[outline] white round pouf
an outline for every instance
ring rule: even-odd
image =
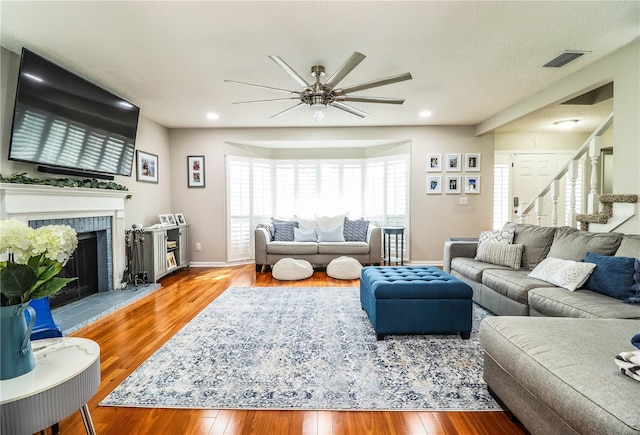
[[[343,279],[347,280],[360,278],[362,266],[359,261],[354,258],[342,256],[331,261],[328,265],[326,271],[327,275],[336,279]]]
[[[290,258],[284,258],[277,261],[275,265],[272,268],[272,275],[275,279],[282,280],[300,280],[308,278],[313,275],[313,269],[309,261]]]

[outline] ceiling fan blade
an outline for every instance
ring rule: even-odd
[[[298,95],[302,93],[299,91],[288,90],[280,88],[278,88],[267,86],[243,82],[232,80],[224,80],[225,82],[244,85],[259,88],[273,90],[281,92],[298,94]]]
[[[300,86],[304,87],[308,87],[311,85],[301,76],[283,60],[277,56],[270,55],[269,57],[277,64],[289,74]]]
[[[390,98],[382,97],[352,96],[345,95],[337,97],[337,101],[357,102],[372,103],[397,104],[404,104],[405,99]]]
[[[327,87],[332,89],[358,65],[366,56],[358,52],[354,52],[338,69],[324,84]]]
[[[241,104],[256,103],[265,102],[282,101],[295,100],[299,100],[299,97],[291,97],[287,98],[268,99],[256,100],[246,101],[236,102],[231,103],[233,104]]]
[[[344,88],[338,89],[334,89],[334,94],[338,95],[342,94],[346,94],[363,90],[395,83],[403,81],[412,79],[411,73],[405,73],[381,79],[371,81]]]
[[[296,105],[288,108],[269,117],[269,119],[270,119],[281,116],[282,115],[299,107],[306,104],[301,102]]]
[[[362,118],[366,117],[369,114],[365,112],[348,105],[337,101],[334,101],[334,102],[330,104],[332,106],[352,114],[358,116]]]

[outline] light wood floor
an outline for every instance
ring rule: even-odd
[[[313,277],[303,281],[285,282],[274,280],[269,273],[256,273],[253,265],[222,268],[195,268],[164,278],[161,289],[71,335],[95,340],[101,346],[101,367],[102,379],[98,392],[88,404],[98,434],[172,434],[357,434],[526,434],[519,424],[512,422],[503,412],[378,412],[191,410],[100,407],[99,402],[141,364],[206,306],[230,286],[359,286],[359,281],[341,281],[330,278],[324,272],[315,272]],[[77,412],[60,423],[61,434],[85,434],[80,414]]]

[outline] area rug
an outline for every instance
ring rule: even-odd
[[[462,340],[459,335],[427,336],[388,336],[380,342],[359,302],[359,289],[354,287],[233,287],[225,291],[138,368],[101,402],[102,406],[221,409],[354,410],[500,410],[498,404],[492,399],[482,378],[483,358],[478,338],[479,322],[490,313],[474,305],[473,331],[469,340]]]

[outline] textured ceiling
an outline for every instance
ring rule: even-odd
[[[413,125],[474,125],[553,84],[633,41],[640,33],[640,2],[420,2],[321,1],[267,2],[224,1],[202,2],[119,2],[15,2],[2,0],[0,7],[0,45],[18,54],[23,46],[30,49],[140,106],[144,116],[168,127],[259,127]],[[329,77],[354,50],[368,57],[340,83],[345,86],[411,71],[414,80],[360,92],[361,95],[406,98],[403,106],[359,103],[352,105],[371,114],[365,120],[332,108],[322,122],[317,125],[306,107],[272,120],[268,117],[294,104],[285,101],[232,106],[231,102],[281,97],[282,93],[225,83],[224,78],[295,90],[300,87],[267,56],[276,54],[311,82],[310,67],[317,64],[324,65]],[[580,50],[590,52],[565,67],[551,70],[540,66],[567,50]],[[544,129],[549,123],[543,112],[536,113],[538,128]],[[426,120],[417,115],[423,109],[434,113]],[[206,119],[208,111],[220,114],[217,121]],[[534,128],[521,119],[519,129]]]

